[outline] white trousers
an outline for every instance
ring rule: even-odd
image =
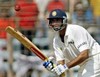
[[[100,77],[100,54],[96,54],[98,55],[93,56],[86,61],[86,62],[81,65],[78,73],[78,77]]]

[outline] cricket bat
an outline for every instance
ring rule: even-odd
[[[17,29],[10,27],[12,26],[7,26],[9,27],[6,27],[6,32],[13,36],[14,37],[18,40],[27,48],[41,59],[41,60],[46,61],[48,60],[47,56],[43,54],[41,50],[37,47],[35,46],[37,45],[35,45],[25,36],[19,31]],[[65,73],[64,73],[60,76],[65,77]],[[55,68],[55,65],[54,66]]]
[[[12,26],[7,26],[6,28],[6,32],[13,36],[14,37],[18,40],[27,48],[41,59],[41,60],[46,61],[48,60],[47,56],[44,55],[41,50],[37,47],[35,46],[37,45],[35,45],[25,36],[19,31],[17,29],[10,27]]]

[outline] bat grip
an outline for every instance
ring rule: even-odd
[[[50,61],[50,63],[51,63],[53,67],[51,68],[52,70],[55,66],[56,65],[52,62],[54,61]]]

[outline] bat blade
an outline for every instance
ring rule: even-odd
[[[46,57],[37,46],[36,48],[36,45],[35,45],[25,36],[19,31],[18,30],[13,28],[10,26],[9,25],[6,29],[7,34],[8,33],[14,37],[18,40],[27,48],[41,59],[44,61],[48,60],[47,59],[47,55]]]

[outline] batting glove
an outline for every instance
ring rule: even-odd
[[[67,70],[68,70],[68,68],[66,64],[63,65],[61,64],[57,66],[50,71],[57,73],[55,74],[60,75],[63,73]]]
[[[43,65],[48,71],[51,71],[54,67],[54,65],[52,61],[54,58],[53,57],[49,57],[48,61],[44,62]]]

